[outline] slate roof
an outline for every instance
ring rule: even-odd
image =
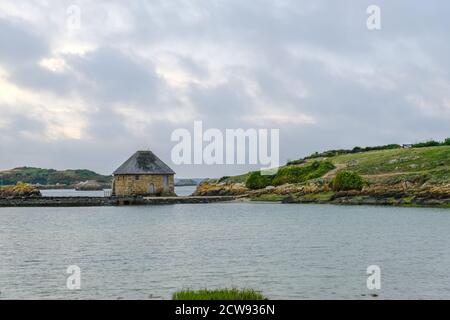
[[[152,174],[175,174],[175,172],[161,160],[151,151],[138,151],[134,154],[117,169],[113,173],[113,175],[129,175]]]

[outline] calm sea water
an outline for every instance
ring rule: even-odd
[[[106,195],[109,196],[111,189],[108,189],[96,191],[78,191],[74,189],[51,189],[49,190],[41,190],[42,196],[47,197],[69,197],[67,196],[74,197],[102,197]],[[195,190],[197,186],[185,186],[181,187],[175,187],[175,191],[178,196],[187,196],[192,194]]]
[[[382,287],[376,299],[450,298],[450,210],[382,207],[248,203],[221,203],[213,204],[119,207],[65,208],[0,208],[0,299],[48,299],[52,298],[83,299],[169,299],[174,291],[184,288],[248,287],[258,289],[271,299],[368,299],[370,293],[366,286],[366,268],[370,265],[380,265]],[[71,291],[66,288],[66,270],[71,264],[81,267],[81,290]]]

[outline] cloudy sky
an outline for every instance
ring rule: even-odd
[[[202,120],[205,128],[280,128],[281,162],[321,150],[445,138],[450,135],[450,10],[450,4],[445,1],[366,1],[236,0],[48,1],[0,0],[0,170],[24,165],[48,168],[86,168],[109,174],[136,150],[150,148],[171,166],[171,150],[175,143],[170,141],[172,130],[179,128],[192,129],[194,120]],[[180,177],[220,176],[241,173],[250,168],[243,166],[185,166],[172,166]],[[377,4],[381,9],[381,30],[369,31],[366,26],[367,6]],[[79,8],[79,28],[74,18]]]

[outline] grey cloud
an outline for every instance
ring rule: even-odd
[[[36,90],[44,90],[60,94],[67,94],[77,85],[76,80],[71,74],[63,73],[58,73],[52,72],[35,63],[36,64],[21,65],[17,66],[13,72],[11,72],[10,80],[22,87],[27,87]]]
[[[34,32],[33,26],[20,19],[7,20],[4,18],[0,18],[0,41],[1,45],[0,50],[0,64],[5,65],[9,68],[13,68],[17,64],[23,64],[31,61],[35,61],[44,56],[48,51],[47,39]]]
[[[0,131],[3,135],[7,134],[14,133],[14,138],[17,138],[25,132],[32,135],[41,133],[46,127],[44,123],[40,119],[36,119],[28,115],[13,111],[13,106],[9,105],[0,105],[0,109],[2,110],[2,116],[3,120],[6,120],[6,125],[2,128],[0,126]]]
[[[179,66],[190,74],[198,78],[204,79],[205,78],[209,75],[209,72],[206,66],[202,65],[200,61],[196,61],[190,57],[188,56],[178,55],[176,58],[179,65]]]
[[[93,96],[108,102],[129,102],[146,103],[151,104],[155,102],[155,98],[158,94],[158,90],[161,83],[155,72],[151,62],[138,60],[136,57],[128,56],[119,50],[109,47],[101,47],[101,48],[84,56],[80,56],[74,55],[66,57],[69,65],[84,77],[85,81],[85,90]]]
[[[165,120],[151,121],[141,127],[138,136],[129,128],[134,125],[114,108],[118,105],[130,106],[151,115],[174,109],[187,110],[191,107],[197,120],[203,120],[206,127],[233,128],[249,126],[245,118],[261,115],[262,103],[273,107],[278,114],[304,114],[314,118],[317,123],[308,125],[272,124],[281,127],[281,159],[287,160],[325,149],[414,141],[432,138],[441,139],[448,135],[448,114],[419,109],[408,96],[423,98],[436,110],[443,110],[445,98],[449,99],[450,72],[448,33],[450,22],[446,15],[450,5],[441,1],[377,1],[382,10],[382,30],[373,32],[366,29],[366,9],[373,1],[237,1],[137,1],[114,3],[131,19],[129,30],[118,32],[91,28],[88,22],[96,20],[95,12],[108,12],[110,2],[80,3],[85,23],[79,39],[94,42],[96,49],[83,55],[62,55],[70,68],[61,74],[54,74],[38,66],[39,59],[50,55],[49,46],[66,40],[60,30],[52,30],[51,25],[30,27],[30,23],[19,19],[0,19],[0,64],[12,73],[9,80],[20,86],[37,92],[50,91],[62,98],[69,93],[81,97],[87,106],[96,106],[82,114],[87,123],[86,135],[80,140],[66,140],[37,143],[22,135],[12,143],[9,137],[17,137],[18,127],[3,128],[0,146],[3,154],[15,153],[14,157],[0,158],[0,167],[8,167],[28,163],[48,167],[86,167],[107,173],[136,149],[150,147],[170,164],[170,134],[176,127],[188,127],[180,115],[179,124]],[[171,58],[176,69],[180,69],[196,80],[182,87],[174,85],[158,73],[158,56],[163,53]],[[208,176],[229,175],[246,171],[249,167],[182,166],[174,168],[180,176]],[[37,132],[44,129],[38,123],[28,123],[26,119],[16,118],[16,124]],[[208,82],[220,78],[219,82]]]
[[[240,117],[250,111],[252,106],[252,101],[245,91],[245,84],[238,79],[234,79],[227,83],[205,89],[197,86],[191,87],[190,94],[190,98],[192,102],[196,107],[201,117],[210,120],[217,120],[217,122],[224,124],[224,121],[228,120],[229,122],[238,121]]]

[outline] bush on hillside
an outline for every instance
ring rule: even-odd
[[[413,146],[411,147],[418,148],[427,147],[440,146],[441,144],[440,142],[432,140],[429,141],[425,142],[424,142],[413,144]]]
[[[369,147],[355,147],[350,150],[346,149],[342,149],[330,150],[322,152],[316,152],[302,159],[298,160],[299,161],[308,159],[321,158],[325,158],[348,154],[353,154],[366,152],[373,151],[387,150],[398,149],[402,147],[398,144],[390,144],[386,145]],[[450,145],[450,138],[448,138],[442,142],[432,140],[424,142],[420,142],[412,145],[413,148],[433,147],[440,146],[446,146]],[[293,163],[293,160],[287,164]]]
[[[377,146],[369,147],[354,147],[354,148],[350,150],[346,149],[342,149],[330,150],[319,153],[320,152],[316,152],[313,154],[304,158],[305,159],[310,159],[322,157],[330,157],[347,154],[352,154],[373,151],[388,150],[401,148],[402,147],[398,144],[390,144],[386,145]]]
[[[332,187],[334,191],[341,191],[358,190],[362,190],[362,189],[364,185],[364,181],[362,177],[358,174],[354,172],[350,171],[339,171],[336,175],[332,182]]]
[[[260,171],[255,171],[257,172],[252,172],[245,182],[246,187],[253,190],[262,189],[270,185],[271,185],[272,180],[272,176],[261,175]]]
[[[284,167],[279,169],[272,182],[273,185],[282,185],[288,183],[300,183],[309,180],[321,177],[325,174],[336,167],[329,161],[314,161],[314,162],[300,166],[290,166]]]
[[[221,183],[222,182],[226,182],[228,178],[229,180],[230,176],[224,176],[220,178],[219,178],[218,182]]]
[[[294,160],[288,161],[286,165],[289,166],[294,165],[298,165],[302,164],[306,162],[304,159],[297,159],[299,160]]]
[[[331,170],[335,168],[331,162],[327,161],[316,161],[300,166],[288,166],[280,168],[273,176],[266,175],[262,175],[259,171],[251,173],[245,183],[247,188],[255,190],[256,189],[262,189],[271,185],[276,186],[288,183],[299,183],[321,177]]]

